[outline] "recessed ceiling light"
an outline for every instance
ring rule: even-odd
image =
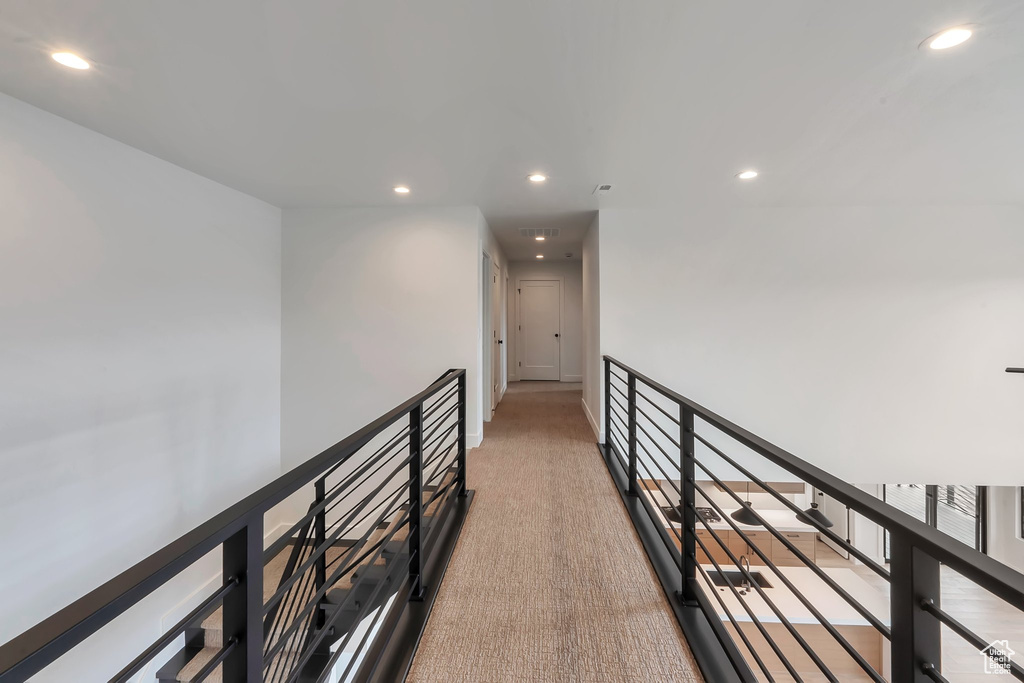
[[[546,181],[547,177],[543,174],[538,173],[534,173],[527,177],[529,181],[536,183],[540,183]]]
[[[407,194],[411,191],[410,190],[407,186],[398,186],[394,187],[394,192],[401,194]]]
[[[746,170],[737,174],[736,177],[742,180],[749,180],[754,178],[758,176],[758,172],[755,170]]]
[[[543,259],[544,257],[544,255],[543,254],[539,254],[535,256],[537,257],[535,258],[539,259]]]
[[[546,238],[543,236],[536,236],[535,239],[537,241],[545,241]]]
[[[968,40],[973,34],[973,30],[965,26],[960,26],[944,30],[930,37],[923,42],[932,49],[937,50],[941,50],[953,47],[961,44]]]
[[[77,55],[69,52],[58,52],[52,54],[52,58],[59,63],[70,68],[81,70],[89,69],[91,64]]]

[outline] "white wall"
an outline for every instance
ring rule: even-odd
[[[599,228],[600,216],[596,215],[584,238],[582,256],[582,324],[583,382],[583,406],[600,443],[604,443],[603,400],[603,365],[600,338],[600,255],[599,250],[600,232]]]
[[[0,643],[10,639],[280,474],[280,210],[0,94],[0,371],[0,546]],[[120,621],[118,638],[98,636],[104,647],[76,649],[77,670],[91,680],[105,679],[157,637],[159,616],[195,586],[183,585]],[[71,680],[58,669],[35,680]]]
[[[481,432],[480,327],[480,211],[474,207],[347,208],[288,209],[284,210],[282,447],[284,460],[289,468],[303,462],[427,387],[447,368],[467,368],[469,443],[478,444]]]
[[[562,283],[562,293],[560,345],[560,380],[564,382],[581,382],[583,378],[583,356],[582,352],[583,336],[583,278],[581,261],[576,260],[512,262],[510,266],[511,279],[510,286],[512,290],[508,299],[509,311],[509,377],[514,381],[518,381],[517,334],[517,320],[518,282],[524,280],[560,279]]]
[[[747,428],[850,481],[895,482],[928,480],[969,484],[1024,482],[1024,382],[1002,370],[1024,359],[1024,213],[1018,207],[976,207],[774,208],[719,210],[700,208],[602,209],[601,214],[601,349]]]
[[[1021,516],[1019,486],[991,486],[988,490],[988,554],[995,559],[1009,565],[1019,571],[1024,572],[1024,542],[1021,538],[1020,520]]]

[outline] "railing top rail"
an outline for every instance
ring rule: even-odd
[[[186,533],[112,579],[0,646],[0,678],[25,660],[38,656],[45,650],[50,662],[66,652],[242,529],[253,515],[262,514],[335,465],[350,457],[382,431],[454,380],[466,374],[464,369],[450,369],[427,388],[362,428]]]
[[[604,359],[630,374],[668,398],[683,406],[695,415],[759,454],[888,530],[913,539],[914,545],[1001,598],[1019,606],[1024,604],[1024,575],[970,547],[951,540],[949,536],[866,492],[788,452],[639,372],[611,356],[605,355]]]

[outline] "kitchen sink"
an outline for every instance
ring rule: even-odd
[[[708,572],[711,579],[715,586],[722,587],[728,587],[727,579],[732,582],[732,585],[738,588],[742,586],[745,577],[742,572],[737,570],[721,572],[714,570]],[[771,588],[771,585],[760,571],[751,571],[750,575],[758,586],[764,588]]]
[[[660,508],[667,520],[674,523],[681,524],[683,521],[679,508],[676,506],[664,506]]]

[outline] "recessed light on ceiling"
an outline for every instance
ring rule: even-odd
[[[52,54],[52,58],[59,63],[70,68],[80,70],[85,70],[90,68],[90,63],[73,53],[67,52],[58,52]]]
[[[535,258],[539,259],[543,259],[544,257],[544,255],[543,254],[539,254],[535,256],[537,257]]]
[[[529,181],[536,183],[540,183],[546,181],[547,178],[545,174],[535,173],[528,176],[527,177]]]
[[[407,186],[398,186],[394,187],[394,192],[398,193],[399,194],[407,194],[411,191],[410,190]]]
[[[737,178],[743,180],[749,180],[757,177],[759,173],[755,170],[746,170],[741,172],[736,175]]]
[[[966,26],[959,26],[944,30],[926,39],[922,44],[934,50],[944,50],[961,44],[968,40],[973,34],[973,30]]]
[[[535,239],[537,241],[545,241],[546,238],[543,236],[536,236]]]

